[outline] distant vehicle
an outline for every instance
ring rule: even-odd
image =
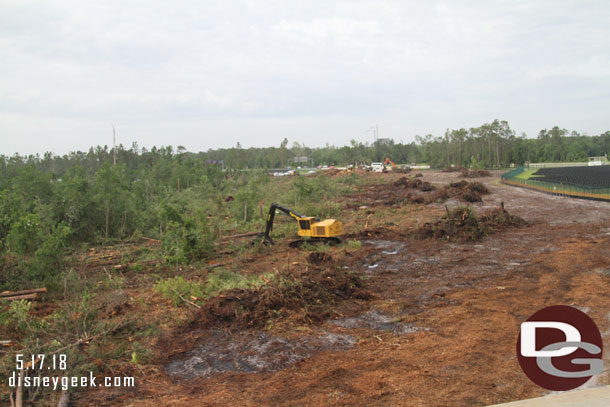
[[[375,162],[371,163],[371,171],[374,172],[383,172],[384,168],[385,170],[385,166],[383,163],[379,162]]]
[[[272,175],[275,177],[279,177],[295,175],[296,172],[293,170],[288,170],[290,171],[280,172],[274,172]]]

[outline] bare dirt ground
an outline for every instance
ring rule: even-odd
[[[478,213],[499,206],[502,201],[506,209],[528,221],[526,226],[500,230],[475,242],[413,239],[409,234],[415,228],[445,213],[445,207],[459,204],[452,197],[444,203],[420,204],[380,201],[369,185],[347,200],[346,233],[362,241],[362,249],[350,254],[349,248],[321,261],[339,269],[360,272],[365,276],[365,287],[372,295],[335,301],[331,312],[321,321],[303,322],[302,312],[264,328],[241,329],[193,323],[158,344],[158,366],[138,376],[136,390],[115,389],[80,394],[77,405],[177,406],[482,406],[545,394],[522,373],[514,351],[520,323],[541,307],[559,304],[573,305],[588,312],[602,332],[606,348],[610,343],[610,203],[569,199],[501,185],[496,174],[492,177],[476,179],[491,190],[480,202],[471,204]],[[276,256],[276,263],[295,268],[302,267],[306,254],[283,248]],[[427,172],[422,179],[437,186],[460,180],[457,173]],[[591,386],[610,384],[609,368],[586,385]],[[395,182],[402,174],[376,175],[385,182]],[[305,272],[317,272],[310,263]],[[610,364],[606,351],[605,366]]]

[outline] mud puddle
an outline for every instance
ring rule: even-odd
[[[394,241],[371,239],[362,241],[364,244],[373,246],[377,251],[375,254],[371,255],[364,265],[365,267],[364,272],[368,274],[381,265],[387,258],[400,257],[400,254],[404,254],[405,244],[402,242]]]
[[[356,339],[349,335],[344,335],[325,332],[315,337],[305,337],[294,340],[270,335],[262,332],[254,334],[234,336],[224,331],[218,330],[212,330],[205,342],[187,353],[185,358],[172,361],[166,366],[166,371],[169,375],[186,379],[205,377],[218,373],[231,372],[245,372],[249,373],[272,372],[282,370],[297,362],[312,356],[317,352],[344,350],[351,348],[355,345]]]
[[[394,241],[373,239],[363,241],[364,244],[373,246],[377,249],[381,249],[381,252],[385,254],[395,254],[406,246],[404,243],[399,241]]]
[[[409,334],[429,330],[426,328],[418,327],[408,323],[400,322],[400,318],[385,314],[376,310],[372,310],[355,317],[347,317],[329,321],[329,323],[345,328],[365,328],[377,330],[390,331],[397,335]]]

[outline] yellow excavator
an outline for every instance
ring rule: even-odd
[[[273,228],[273,224],[276,212],[278,210],[295,219],[298,226],[298,235],[309,239],[302,239],[290,242],[290,247],[299,248],[304,242],[337,244],[341,242],[340,236],[344,233],[341,221],[334,219],[327,219],[322,221],[318,218],[305,216],[298,213],[292,210],[272,202],[268,213],[265,232],[262,236],[264,243],[274,244],[273,240],[270,235]]]

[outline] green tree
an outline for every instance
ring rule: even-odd
[[[129,223],[133,221],[131,194],[128,188],[127,177],[124,164],[119,164],[112,166],[106,163],[96,172],[95,179],[95,201],[103,217],[102,231],[105,241],[110,237],[116,237],[121,238],[127,230]]]
[[[41,227],[42,223],[38,215],[30,213],[31,214],[23,214],[14,221],[11,226],[7,238],[8,246],[13,253],[20,254],[25,256],[33,253],[37,249],[41,242],[43,237]]]

